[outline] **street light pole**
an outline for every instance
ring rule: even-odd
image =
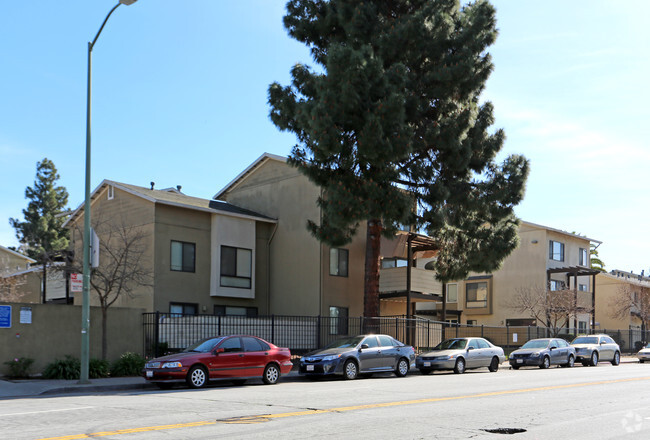
[[[90,191],[91,169],[91,82],[92,50],[98,38],[112,13],[122,4],[129,5],[133,4],[136,0],[120,0],[110,11],[103,22],[93,41],[88,43],[87,97],[86,146],[85,177],[84,225],[83,244],[83,277],[82,308],[81,343],[81,359],[80,378],[79,383],[85,384],[89,383],[89,337],[90,315],[89,301],[90,281],[90,236],[91,210]]]

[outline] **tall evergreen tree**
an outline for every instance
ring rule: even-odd
[[[290,35],[310,48],[317,70],[297,63],[292,70],[292,85],[284,87],[275,82],[269,87],[270,118],[280,129],[294,132],[299,140],[288,160],[325,191],[318,202],[323,214],[319,222],[310,221],[308,227],[316,238],[336,247],[350,241],[363,221],[367,227],[364,308],[365,316],[378,316],[379,247],[381,234],[391,235],[399,224],[409,224],[435,238],[441,251],[434,265],[439,280],[463,279],[469,271],[493,271],[517,245],[517,221],[512,208],[522,200],[529,162],[522,156],[512,155],[499,164],[494,160],[506,137],[502,130],[489,130],[493,122],[492,105],[478,100],[493,66],[487,50],[497,36],[494,7],[482,0],[460,7],[458,0],[289,0],[284,24]]]
[[[24,221],[10,217],[9,222],[16,231],[16,236],[22,245],[24,245],[28,256],[42,263],[46,263],[54,252],[67,249],[68,243],[69,231],[62,226],[65,220],[61,214],[65,211],[68,200],[68,193],[65,187],[55,185],[60,177],[54,164],[51,160],[45,158],[37,164],[36,180],[33,187],[26,187],[25,196],[30,201],[26,209],[23,209]]]

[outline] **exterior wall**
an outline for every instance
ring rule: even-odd
[[[66,354],[79,358],[81,349],[81,307],[67,305],[51,304],[1,303],[12,306],[12,321],[11,328],[0,328],[0,371],[5,371],[4,362],[17,358],[24,357],[35,359],[31,369],[32,374],[41,373],[47,364],[57,359],[63,359]],[[126,308],[109,308],[107,322],[108,346],[108,361],[114,361],[127,351],[143,354],[143,338],[142,309]],[[90,307],[90,358],[101,358],[101,308]],[[20,324],[20,307],[31,307],[31,324]]]
[[[330,247],[326,245],[321,246],[322,295],[321,314],[325,316],[330,316],[330,306],[348,308],[348,316],[363,316],[364,307],[365,249],[366,225],[360,225],[359,229],[351,243],[341,247],[348,250],[348,277],[330,275]]]
[[[251,210],[278,220],[277,228],[270,239],[269,260],[270,266],[268,312],[274,314],[301,315],[317,315],[325,312],[322,308],[323,300],[321,296],[322,288],[322,256],[321,245],[309,232],[306,227],[307,218],[319,222],[320,212],[316,204],[319,193],[319,189],[297,170],[283,162],[271,159],[264,163],[244,180],[230,189],[223,198],[234,205]]]
[[[29,269],[30,265],[30,260],[26,257],[22,257],[11,252],[1,247],[0,248],[0,276],[14,273]]]
[[[135,228],[142,231],[145,235],[145,244],[146,248],[141,264],[151,272],[153,271],[154,249],[154,203],[116,188],[113,199],[108,200],[106,188],[97,193],[91,204],[91,225],[95,228],[100,239],[107,237],[102,230],[106,224],[128,228]],[[131,297],[124,295],[115,302],[113,306],[118,307],[129,307],[142,308],[148,311],[154,311],[153,293],[155,289],[151,286],[142,286],[137,289]],[[83,212],[69,227],[71,231],[71,240],[75,253],[75,262],[80,268],[83,260]],[[99,306],[99,301],[96,293],[90,289],[90,306]],[[82,305],[82,295],[77,293],[74,297],[74,305]],[[99,259],[101,266],[102,258],[100,253]]]
[[[610,305],[619,294],[619,289],[631,285],[630,281],[623,278],[616,277],[606,273],[597,274],[596,281],[596,318],[597,328],[606,329],[610,328],[619,329],[628,329],[630,325],[637,322],[630,317],[626,318],[617,318],[610,316]]]
[[[152,311],[169,312],[171,302],[196,304],[199,313],[212,313],[212,301],[210,297],[211,241],[211,230],[212,214],[165,205],[157,204],[155,212],[155,222],[154,235],[155,239],[154,290],[154,298]],[[171,240],[195,244],[195,272],[171,271]]]

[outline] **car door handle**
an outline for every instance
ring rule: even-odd
[[[245,355],[243,353],[238,355],[239,357],[243,357]]]

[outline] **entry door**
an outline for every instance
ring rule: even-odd
[[[368,348],[362,348],[359,354],[359,358],[360,368],[361,371],[371,371],[380,368],[381,362],[381,348],[378,343],[377,337],[373,335],[374,336],[369,336],[363,340],[362,345],[364,344],[368,345]]]
[[[213,361],[209,364],[210,373],[210,377],[215,378],[225,378],[242,376],[241,372],[245,367],[244,351],[239,337],[231,337],[221,342],[215,349],[219,350],[223,349],[223,352],[218,353],[213,357]]]

